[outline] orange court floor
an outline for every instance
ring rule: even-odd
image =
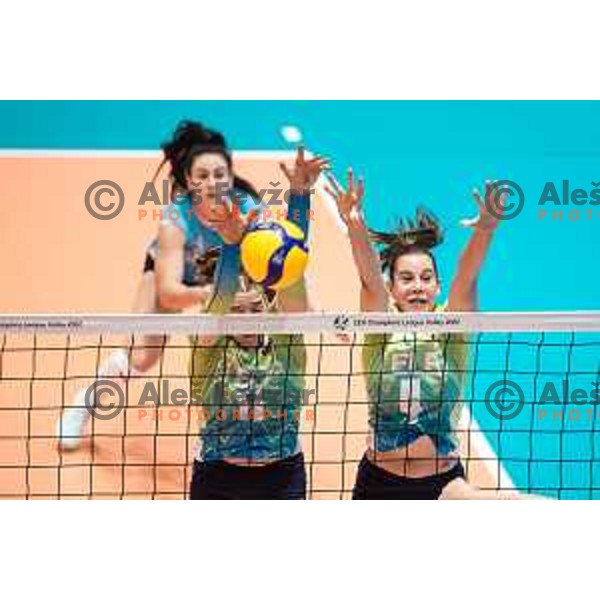
[[[0,196],[5,210],[0,228],[0,313],[129,313],[141,276],[146,246],[156,233],[159,217],[137,203],[160,160],[159,153],[126,154],[1,156],[0,160]],[[113,421],[93,421],[93,436],[74,452],[58,452],[55,434],[61,407],[70,403],[73,392],[93,374],[99,358],[127,341],[114,335],[67,339],[63,336],[32,336],[5,334],[0,343],[0,498],[184,498],[188,489],[198,424],[190,414],[141,414],[131,404]],[[349,498],[358,462],[365,448],[367,429],[366,394],[361,376],[349,375],[359,357],[356,349],[333,336],[324,335],[321,348],[317,336],[310,337],[307,387],[318,392],[305,409],[301,426],[310,495],[314,499]],[[311,299],[317,310],[358,311],[359,288],[357,276],[343,228],[327,199],[317,190],[314,200],[308,277]],[[488,489],[498,488],[504,472],[473,419],[465,411],[460,444],[470,481]],[[290,158],[290,153],[248,152],[236,155],[235,169],[258,188],[269,189],[282,180],[278,162]],[[123,190],[126,200],[123,211],[113,220],[96,220],[87,212],[83,198],[88,187],[97,180],[115,180]],[[148,374],[148,380],[186,383],[189,348],[184,337],[172,337],[160,364]],[[133,398],[141,381],[130,384],[128,398]]]

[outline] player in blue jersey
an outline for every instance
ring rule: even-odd
[[[247,220],[243,214],[256,207],[257,194],[252,185],[233,172],[231,155],[222,134],[205,128],[201,124],[187,121],[179,124],[171,140],[162,145],[164,158],[157,172],[167,163],[170,168],[170,178],[172,189],[172,204],[160,225],[158,237],[148,247],[142,278],[135,298],[133,313],[175,312],[207,302],[212,292],[211,284],[217,260],[225,238],[230,244],[240,242]],[[144,336],[140,343],[128,351],[124,349],[113,352],[98,368],[98,378],[120,378],[147,372],[161,357],[166,340],[164,336]],[[91,415],[84,405],[87,387],[77,391],[72,404],[66,408],[58,424],[57,438],[62,448],[73,449],[79,446],[83,432]]]

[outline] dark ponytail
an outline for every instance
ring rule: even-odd
[[[380,257],[383,271],[388,271],[390,280],[393,281],[395,263],[400,256],[413,253],[425,253],[432,259],[437,276],[437,264],[431,250],[443,242],[443,232],[438,219],[424,208],[418,208],[415,220],[407,219],[400,219],[395,232],[378,232],[370,229],[371,239],[378,245],[382,246]]]
[[[201,123],[192,121],[182,121],[178,125],[171,139],[161,145],[164,157],[155,174],[153,180],[155,180],[163,166],[168,163],[170,167],[170,176],[173,186],[182,190],[187,190],[186,175],[189,171],[194,160],[197,156],[207,153],[216,153],[222,155],[231,171],[232,169],[232,159],[227,147],[226,140],[221,133],[204,127]],[[255,197],[259,196],[256,190],[249,182],[233,174],[234,187]]]
[[[233,185],[236,190],[239,190],[249,195],[254,198],[258,198],[259,194],[253,185],[245,179],[238,176],[234,174],[233,179]]]

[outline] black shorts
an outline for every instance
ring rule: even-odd
[[[262,466],[255,466],[251,467],[234,465],[223,461],[210,461],[206,462],[194,461],[192,479],[190,487],[190,500],[299,500],[306,499],[306,478],[303,453],[299,453],[291,457]]]
[[[418,478],[399,476],[384,470],[372,463],[365,455],[359,464],[356,481],[353,491],[353,500],[438,500],[445,486],[454,479],[461,478],[465,479],[464,469],[460,461],[448,471],[434,475]]]

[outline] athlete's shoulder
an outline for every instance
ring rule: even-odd
[[[161,224],[172,225],[182,230],[187,235],[190,230],[190,224],[192,213],[192,205],[188,196],[175,198],[163,212],[163,216]]]

